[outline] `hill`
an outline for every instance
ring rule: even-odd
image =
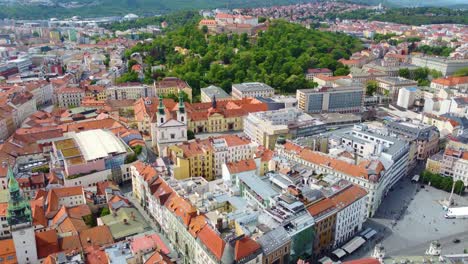
[[[226,7],[233,8],[250,7],[293,4],[308,1],[300,0],[53,0],[52,2],[48,2],[29,4],[21,4],[17,3],[5,4],[1,4],[0,13],[0,19],[6,18],[25,19],[43,19],[55,17],[59,18],[75,16],[76,15],[84,17],[121,16],[131,13],[139,15],[147,16],[165,13],[171,11]]]

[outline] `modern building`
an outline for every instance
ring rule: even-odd
[[[272,97],[274,94],[274,89],[268,85],[263,83],[257,82],[251,82],[249,83],[233,84],[232,87],[232,95],[233,99],[240,99],[252,97],[252,98],[259,97]]]
[[[297,90],[296,97],[298,101],[298,107],[305,112],[310,113],[334,112],[345,113],[360,112],[364,105],[364,99],[365,93],[363,87],[341,87],[337,88],[323,87],[319,89],[307,89]]]
[[[445,76],[451,75],[461,68],[468,67],[468,59],[458,59],[448,58],[433,56],[415,56],[411,58],[411,63],[419,67],[426,67],[432,70],[435,70],[440,72]]]
[[[282,110],[251,113],[246,117],[244,119],[244,133],[253,141],[270,149],[274,148],[276,141],[279,136],[284,136],[288,138],[305,137],[325,132],[326,128],[324,123],[313,118],[299,109],[295,108],[280,109]]]
[[[117,137],[112,132],[102,129],[97,129],[80,132],[70,132],[52,143],[51,168],[59,170],[63,173],[65,186],[71,186],[78,185],[88,187],[94,186],[97,182],[121,176],[121,168],[125,163],[125,159],[127,155],[131,151],[124,141]],[[91,177],[81,177],[89,174]]]
[[[213,85],[210,85],[209,87],[203,88],[200,89],[201,93],[201,102],[205,103],[208,102],[212,102],[213,98],[215,98],[219,101],[231,99],[231,96],[227,93],[221,88]]]
[[[395,137],[390,136],[383,131],[372,129],[363,123],[362,125],[356,125],[350,129],[343,129],[337,130],[329,134],[328,143],[328,154],[314,151],[309,148],[300,146],[288,141],[278,141],[275,151],[279,156],[304,165],[315,171],[316,174],[324,173],[333,175],[351,182],[358,185],[366,190],[368,194],[367,205],[366,204],[368,217],[373,216],[378,208],[384,197],[389,191],[392,186],[407,174],[408,169],[409,151],[410,147],[408,143]]]
[[[400,89],[398,95],[397,105],[403,108],[408,109],[412,108],[414,105],[416,100],[420,99],[421,95],[421,93],[419,89],[415,87],[407,87]]]

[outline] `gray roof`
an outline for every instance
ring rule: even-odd
[[[263,181],[258,177],[254,175],[250,174],[246,175],[244,174],[239,176],[239,179],[247,185],[250,189],[254,191],[263,198],[266,199],[276,196],[278,194],[271,186],[271,185]]]
[[[212,85],[209,86],[201,89],[201,92],[206,94],[207,96],[211,98],[214,96],[216,96],[216,98],[229,98],[230,96],[229,94],[225,92],[222,88]]]
[[[267,255],[275,251],[279,248],[282,247],[289,242],[290,242],[290,238],[288,234],[284,228],[280,226],[280,227],[277,228],[267,233],[258,239],[257,241],[261,246],[263,250],[263,252]]]
[[[233,84],[232,86],[233,90],[234,88],[242,92],[243,91],[249,91],[258,90],[256,91],[265,90],[274,90],[273,88],[268,85],[264,83],[256,82],[245,82],[247,83]]]

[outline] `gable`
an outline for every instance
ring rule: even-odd
[[[185,126],[185,124],[175,119],[171,119],[166,122],[160,125],[159,127],[172,127],[181,126]]]

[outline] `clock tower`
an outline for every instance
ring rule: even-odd
[[[7,221],[10,227],[10,231],[14,242],[18,263],[38,263],[37,252],[34,228],[32,224],[32,214],[29,202],[22,196],[19,185],[14,176],[11,168],[8,168],[8,181],[9,199],[7,211]]]

